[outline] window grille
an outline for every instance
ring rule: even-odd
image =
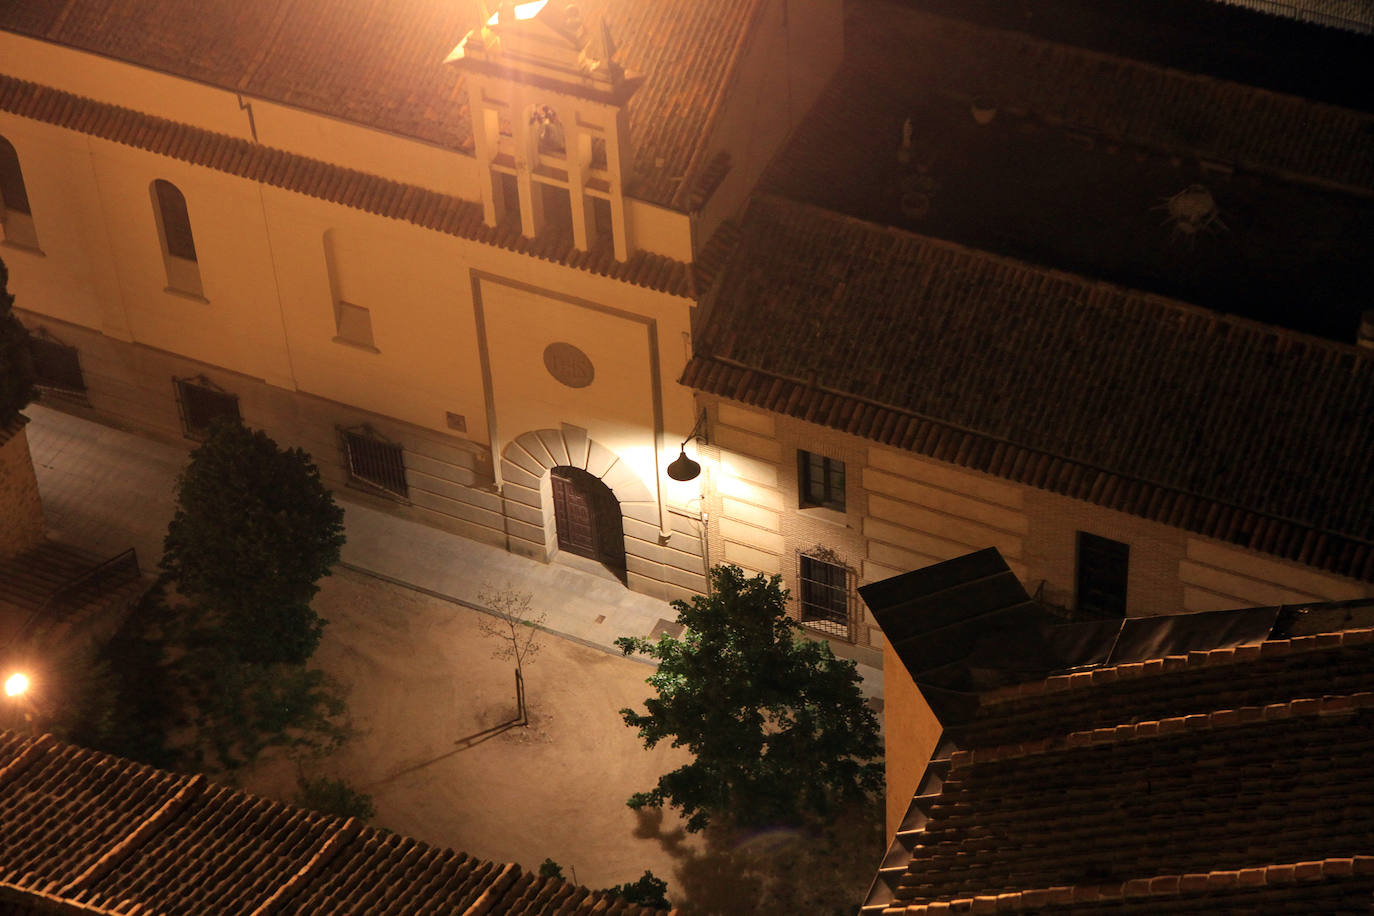
[[[345,466],[351,480],[401,498],[408,498],[408,494],[402,446],[387,440],[369,426],[365,425],[354,429],[339,430],[345,461]]]
[[[64,343],[48,334],[45,330],[40,329],[29,337],[29,350],[34,370],[36,383],[41,386],[65,392],[84,393],[86,388],[77,349]]]
[[[798,449],[798,475],[799,505],[803,508],[821,507],[844,512],[846,507],[845,492],[845,465],[843,461]]]
[[[189,437],[201,439],[208,436],[214,424],[221,420],[241,421],[238,396],[225,391],[204,375],[193,378],[173,379],[184,430]]]
[[[832,551],[819,548],[799,555],[800,619],[804,626],[832,636],[850,640],[851,602],[851,572]]]

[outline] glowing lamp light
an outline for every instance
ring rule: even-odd
[[[5,694],[10,697],[14,697],[22,695],[27,692],[30,682],[28,676],[20,672],[15,672],[8,677],[4,683]]]
[[[549,0],[531,0],[527,2],[514,4],[513,12],[515,20],[528,20],[534,18],[546,5]],[[499,10],[493,13],[489,19],[487,25],[494,26],[499,23]]]

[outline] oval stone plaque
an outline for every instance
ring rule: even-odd
[[[583,388],[591,384],[594,378],[594,367],[589,357],[580,348],[565,342],[555,342],[546,347],[543,354],[543,362],[549,373],[560,383],[573,388]]]

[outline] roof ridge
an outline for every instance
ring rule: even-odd
[[[895,900],[882,912],[914,916],[930,916],[952,912],[985,913],[1018,912],[1043,908],[1179,897],[1280,885],[1342,879],[1357,876],[1374,876],[1374,855],[1355,855],[1297,862],[1279,863],[1232,870],[1217,870],[1204,873],[1171,874],[1131,879],[1118,883],[1026,889],[996,894],[908,904]]]
[[[1269,659],[1291,654],[1365,645],[1374,643],[1374,628],[1353,628],[1345,630],[1280,639],[1268,639],[1256,644],[1196,651],[1135,662],[1126,662],[1085,671],[1057,675],[993,690],[979,697],[981,703],[993,705],[1060,692],[1113,683],[1119,680],[1177,672],[1184,669]]]
[[[1246,706],[1075,731],[1047,738],[974,749],[953,751],[950,758],[952,780],[956,769],[1061,751],[1176,735],[1186,732],[1218,729],[1300,717],[1327,717],[1353,715],[1364,709],[1374,709],[1374,691],[1360,691],[1349,694],[1296,698],[1286,702]]]
[[[571,247],[571,239],[561,237],[527,238],[502,227],[488,227],[483,220],[480,204],[463,198],[244,139],[171,120],[0,73],[0,110],[264,184],[419,226],[451,236],[518,253],[677,296],[689,297],[688,263],[645,250],[636,251],[628,261],[616,261],[606,249],[585,252]]]
[[[771,192],[757,192],[753,198],[760,203],[807,211],[872,232],[910,241],[1014,269],[1019,269],[1048,281],[1065,281],[1075,285],[1082,291],[1113,292],[1158,308],[1227,325],[1258,336],[1287,341],[1365,360],[1374,365],[1374,349],[1285,328],[1139,289],[1093,278],[1077,273],[923,234],[901,227],[879,223]],[[741,222],[747,221],[747,212]]]

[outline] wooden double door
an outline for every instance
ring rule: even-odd
[[[588,472],[574,467],[561,466],[551,469],[551,480],[557,536],[559,548],[601,563],[623,580],[627,580],[622,518],[619,504],[609,487]]]

